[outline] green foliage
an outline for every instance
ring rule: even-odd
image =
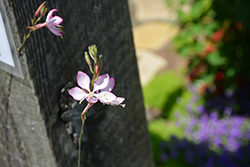
[[[186,163],[175,160],[169,160],[166,165],[160,161],[160,157],[161,151],[159,147],[160,142],[164,140],[169,140],[172,135],[182,138],[183,136],[183,128],[176,126],[175,121],[176,123],[175,111],[181,112],[181,114],[186,115],[185,106],[191,96],[191,93],[187,91],[184,85],[185,82],[183,73],[174,71],[168,71],[158,75],[150,81],[147,85],[143,87],[143,91],[144,99],[146,105],[151,108],[156,108],[162,111],[162,117],[155,119],[148,123],[148,127],[150,135],[153,148],[154,158],[155,162],[157,166],[182,166]]]
[[[181,30],[174,39],[174,46],[181,56],[190,60],[188,74],[191,82],[205,81],[208,86],[213,86],[217,90],[222,90],[222,93],[228,89],[235,89],[238,85],[229,83],[238,83],[239,78],[248,81],[250,80],[250,73],[246,73],[250,59],[249,55],[250,53],[250,41],[248,40],[250,37],[250,10],[247,9],[250,5],[249,0],[189,0],[184,1],[182,0],[178,0],[174,2],[167,0],[168,4],[173,6],[178,14],[178,19]],[[201,66],[204,67],[201,71]]]
[[[152,79],[147,85],[143,87],[143,89],[144,101],[147,106],[151,108],[156,108],[161,110],[162,114],[165,118],[172,117],[174,118],[174,111],[181,111],[185,114],[185,107],[184,109],[185,104],[188,100],[191,95],[186,89],[184,86],[184,78],[182,74],[175,72],[169,71],[161,74]]]
[[[220,54],[218,51],[207,55],[207,62],[212,66],[220,66],[226,63],[227,61],[226,62],[226,57],[224,57],[220,56]]]
[[[183,82],[182,78],[181,78],[173,72],[165,72],[161,74],[152,79],[144,88],[143,86],[143,91],[145,103],[150,106],[155,107],[163,110],[165,103],[172,97],[169,95],[174,94],[183,86]]]

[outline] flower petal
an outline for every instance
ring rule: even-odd
[[[122,97],[118,97],[110,103],[112,103],[112,105],[119,105],[126,99]]]
[[[78,101],[83,100],[88,96],[88,94],[78,87],[75,87],[71,89],[67,92],[74,98],[74,99]]]
[[[50,31],[54,34],[58,36],[62,36],[63,35],[60,30],[59,30],[55,27],[47,26]]]
[[[101,102],[106,104],[110,104],[111,102],[117,98],[114,94],[108,91],[104,91],[98,94],[96,94],[96,95]]]
[[[122,97],[117,97],[112,93],[108,91],[104,91],[106,92],[102,92],[98,94],[97,95],[98,99],[103,103],[110,105],[116,106],[117,105],[122,105],[120,106],[125,107],[125,104],[120,104],[126,99]]]
[[[111,92],[113,90],[115,83],[115,82],[114,78],[109,78],[109,82],[106,88],[105,88],[100,91],[107,91]]]
[[[55,11],[59,11],[56,9],[52,9],[48,14],[46,18],[46,22],[47,22],[53,18],[53,14]]]
[[[62,18],[58,16],[54,16],[53,18],[48,20],[46,23],[50,26],[55,27],[59,25],[63,20]]]
[[[90,79],[88,75],[83,72],[79,71],[78,70],[77,78],[77,82],[80,87],[86,89],[89,93],[90,91]]]
[[[93,91],[91,92],[94,92],[98,90],[100,90],[106,88],[109,82],[109,75],[107,74],[103,74],[105,75],[100,75],[96,81],[94,82]]]

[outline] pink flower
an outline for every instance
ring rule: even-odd
[[[75,87],[69,90],[69,94],[76,100],[81,102],[85,99],[90,103],[96,103],[98,100],[104,104],[113,105],[120,105],[124,107],[125,105],[121,103],[126,99],[121,97],[117,97],[112,93],[111,92],[115,84],[114,78],[110,78],[108,74],[100,75],[93,85],[93,89],[91,91],[90,88],[90,81],[91,83],[89,76],[83,72],[79,71],[77,75],[77,81],[78,85],[82,88],[76,87]]]
[[[47,27],[52,33],[58,36],[62,36],[63,35],[62,32],[62,28],[61,30],[62,26],[60,24],[62,23],[63,19],[61,17],[57,16],[53,16],[53,13],[58,10],[56,9],[52,9],[54,10],[51,10],[48,14],[46,18],[46,22],[38,24],[33,27],[26,27],[30,29],[35,29],[35,30],[39,29],[43,27]]]

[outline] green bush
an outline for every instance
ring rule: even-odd
[[[247,9],[250,5],[250,0],[181,0],[173,2],[174,1],[167,0],[168,4],[172,5],[178,14],[178,19],[181,30],[174,40],[174,45],[178,52],[189,61],[188,74],[190,81],[196,84],[202,81],[206,83],[202,86],[209,87],[214,87],[216,93],[221,93],[228,89],[233,90],[243,82],[250,80],[250,73],[246,72],[248,69],[248,65],[250,62],[250,41],[248,40],[250,36],[249,29],[250,31],[250,10]]]

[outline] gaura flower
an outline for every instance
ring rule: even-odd
[[[32,29],[36,30],[42,28],[42,27],[46,27],[54,34],[58,36],[62,36],[63,35],[62,30],[62,26],[60,24],[62,23],[63,19],[61,17],[57,16],[53,16],[53,14],[55,11],[59,11],[56,9],[52,9],[48,14],[46,18],[46,21],[43,23],[38,24],[33,27],[27,27],[28,29]]]
[[[90,81],[91,83],[89,76],[83,72],[79,71],[77,75],[77,82],[80,87],[75,87],[71,89],[68,91],[71,96],[76,100],[81,102],[85,99],[90,103],[96,103],[98,100],[104,104],[113,105],[120,105],[124,107],[126,105],[124,104],[120,104],[126,99],[122,97],[117,97],[112,93],[111,92],[115,84],[114,78],[110,78],[108,74],[100,75],[93,85],[93,89],[91,91],[90,88]]]

